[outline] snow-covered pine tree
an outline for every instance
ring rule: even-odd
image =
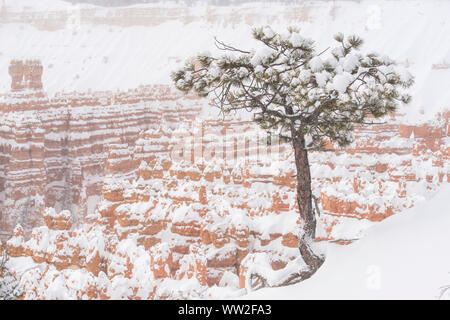
[[[316,219],[312,203],[311,179],[308,152],[312,150],[323,150],[327,140],[342,148],[352,142],[352,131],[356,125],[373,124],[375,118],[380,118],[395,110],[400,103],[409,103],[410,97],[405,90],[413,84],[413,78],[407,71],[400,68],[389,58],[373,53],[364,53],[359,50],[363,42],[360,37],[353,35],[345,37],[342,33],[335,34],[336,45],[317,52],[314,41],[302,36],[297,28],[289,27],[285,33],[277,33],[268,26],[253,29],[253,35],[257,49],[247,50],[240,49],[216,40],[216,46],[226,54],[215,58],[207,53],[198,55],[195,60],[187,60],[183,68],[170,74],[176,87],[184,92],[195,91],[199,96],[211,96],[215,104],[224,113],[243,109],[254,114],[254,119],[262,128],[275,133],[292,144],[294,151],[297,174],[297,199],[302,222],[302,231],[299,237],[299,250],[310,270],[298,272],[289,282],[302,280],[311,276],[322,265],[324,257],[315,251],[312,245],[315,238]]]
[[[21,293],[19,289],[19,283],[11,273],[7,266],[7,264],[9,257],[6,250],[3,250],[2,256],[0,256],[0,300],[15,300],[20,297]]]

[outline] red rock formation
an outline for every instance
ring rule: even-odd
[[[44,217],[44,221],[48,228],[52,230],[70,230],[72,226],[71,215],[70,211],[66,210],[61,211],[57,214],[54,208],[48,208],[45,210]]]
[[[88,230],[68,231],[69,221],[64,211],[55,216],[55,210],[47,209],[46,227],[34,229],[30,240],[22,244],[23,250],[14,247],[18,255],[30,256],[38,263],[46,262],[61,271],[76,266],[96,277],[105,277],[106,289],[94,284],[90,287],[90,296],[108,298],[115,279],[137,279],[136,273],[142,263],[135,261],[140,256],[133,253],[139,244],[148,256],[148,262],[144,266],[156,281],[151,292],[144,294],[148,298],[174,298],[176,291],[159,291],[159,282],[194,280],[201,286],[225,285],[231,275],[239,278],[239,286],[266,284],[274,279],[253,278],[255,265],[267,273],[281,272],[298,260],[297,235],[298,218],[296,205],[292,162],[289,158],[289,151],[281,148],[277,157],[251,161],[218,161],[214,158],[199,164],[190,164],[186,161],[176,162],[171,159],[170,131],[150,130],[142,133],[132,152],[110,151],[111,160],[121,166],[111,165],[109,175],[103,186],[103,200],[98,206],[97,215],[87,222]],[[427,135],[415,137],[386,134],[386,126],[358,131],[357,142],[350,148],[334,154],[312,154],[313,163],[314,188],[321,188],[320,194],[322,230],[318,232],[321,240],[330,240],[344,244],[354,240],[353,235],[338,232],[341,225],[358,221],[378,221],[419,201],[421,196],[408,190],[421,187],[425,192],[447,182],[448,149],[444,143],[431,154],[428,148],[436,148],[440,140],[447,138],[445,130],[432,130],[440,133],[431,138]],[[139,298],[139,287],[133,287],[127,298]],[[133,167],[137,177],[122,173],[128,164]],[[218,143],[205,131],[211,140],[201,149],[206,150],[209,144]],[[443,116],[444,126],[448,126],[448,114]],[[389,130],[395,132],[401,127],[392,125]],[[129,150],[120,145],[111,150]],[[47,247],[43,247],[44,239],[51,239]],[[412,151],[417,148],[424,151],[416,154]],[[217,128],[217,123],[211,123],[211,128]],[[248,134],[248,129],[236,134]],[[145,146],[152,146],[154,154]],[[188,137],[190,132],[185,131],[183,136]]]
[[[128,226],[121,222],[123,212],[118,208],[126,208],[127,222],[134,213],[133,229],[127,236],[135,233],[141,236],[148,222],[140,217],[137,207],[153,201],[152,207],[147,207],[145,215],[152,216],[156,209],[162,215],[157,228],[152,228],[152,243],[160,243],[162,234],[170,231],[173,235],[174,242],[167,242],[173,255],[172,275],[176,273],[178,278],[191,277],[196,269],[195,262],[198,253],[207,257],[203,265],[205,283],[209,285],[218,284],[223,274],[230,271],[237,275],[242,260],[251,252],[263,252],[280,257],[270,263],[272,270],[280,270],[297,255],[295,184],[290,160],[282,160],[280,169],[273,169],[273,163],[253,162],[235,167],[213,161],[197,165],[183,161],[177,164],[166,160],[170,153],[164,144],[164,151],[158,154],[158,160],[150,160],[151,164],[141,163],[138,178],[159,188],[137,189],[132,182],[127,188],[148,194],[143,201],[120,200],[122,204],[112,213],[121,227]],[[443,164],[448,162],[448,149],[433,152],[433,166],[427,166],[429,156],[423,153],[415,156],[416,168],[411,167],[410,157],[419,145],[425,151],[436,147],[442,139],[446,139],[446,132],[438,129],[433,138],[418,137],[411,141],[409,136],[405,137],[398,134],[401,125],[381,125],[372,129],[362,129],[358,131],[355,145],[347,150],[339,151],[336,155],[324,156],[317,154],[312,155],[316,161],[312,170],[329,169],[316,176],[315,185],[325,187],[320,197],[323,225],[321,238],[344,243],[355,240],[349,236],[345,240],[336,230],[342,217],[376,222],[414,204],[419,195],[406,193],[406,185],[428,183],[431,188],[436,187],[445,171]],[[278,226],[278,230],[266,236],[262,227],[265,216],[270,216],[273,224]],[[145,137],[146,145],[157,145],[162,139],[161,134],[148,133]],[[257,200],[253,203],[256,185],[263,183],[271,192],[259,192]],[[237,215],[248,216],[251,222],[228,221]],[[229,207],[217,206],[225,200]],[[338,160],[344,155],[347,161],[343,163]],[[160,162],[167,162],[167,166],[163,169]],[[366,154],[370,154],[371,161],[367,161]],[[446,114],[444,127],[449,122]],[[282,155],[288,151],[280,148]],[[274,250],[271,242],[277,243]],[[158,271],[158,277],[162,278],[162,273]],[[397,162],[403,166],[400,171]],[[239,132],[248,132],[248,128]],[[209,145],[203,145],[204,151]],[[287,224],[282,221],[294,221]],[[350,194],[346,186],[351,188]]]
[[[12,79],[12,92],[4,95],[0,101],[0,119],[3,125],[0,129],[0,193],[9,194],[4,200],[0,200],[0,239],[6,239],[15,224],[20,222],[27,234],[33,226],[42,225],[44,208],[70,209],[74,214],[74,224],[82,222],[87,214],[92,213],[101,196],[104,177],[108,174],[112,174],[134,178],[136,173],[135,167],[144,159],[155,159],[156,149],[140,150],[140,158],[133,158],[132,151],[135,147],[139,148],[141,132],[151,128],[158,129],[162,121],[170,125],[171,121],[185,121],[193,118],[200,111],[199,107],[181,108],[172,102],[180,98],[189,106],[193,97],[184,98],[173,93],[164,86],[143,87],[125,92],[98,92],[89,94],[75,93],[59,94],[52,98],[47,97],[41,89],[42,67],[38,61],[12,61],[9,70]],[[167,141],[159,145],[162,151],[168,146]]]
[[[11,87],[11,91],[13,91],[13,92],[22,90],[24,87],[23,82],[24,70],[24,66],[22,61],[18,60],[12,60],[9,67],[9,73],[12,79]]]
[[[178,293],[168,283],[187,280],[196,282],[200,287],[225,284],[234,278],[243,287],[249,281],[254,263],[267,273],[281,272],[299,260],[297,242],[299,220],[295,196],[294,166],[289,148],[253,144],[266,138],[254,123],[238,120],[208,121],[192,129],[193,120],[200,110],[184,99],[185,109],[171,103],[180,98],[162,88],[149,87],[120,93],[66,94],[50,99],[41,92],[11,93],[0,105],[4,125],[0,130],[0,191],[13,195],[2,202],[1,228],[8,233],[19,221],[27,229],[45,223],[43,227],[33,228],[29,240],[19,226],[7,246],[14,257],[27,256],[37,263],[48,263],[49,270],[35,276],[41,281],[67,281],[67,270],[77,270],[89,279],[83,291],[73,289],[77,296],[112,298],[113,288],[125,283],[126,298],[175,298]],[[347,243],[357,239],[368,225],[411,206],[449,180],[448,113],[444,113],[435,123],[418,126],[406,126],[394,117],[390,124],[359,128],[355,131],[356,141],[349,148],[332,153],[311,153],[313,187],[321,208],[319,239]],[[29,296],[45,294],[31,283]],[[96,206],[92,197],[102,200]],[[255,282],[273,281],[269,277]],[[63,209],[73,208],[71,214]]]
[[[19,225],[16,225],[16,226],[13,231],[12,237],[8,240],[6,248],[8,253],[11,257],[19,257],[23,255],[24,251],[24,232],[23,228]]]
[[[43,67],[40,61],[36,60],[27,60],[23,65],[23,75],[24,87],[25,89],[36,90],[42,89],[42,80]]]

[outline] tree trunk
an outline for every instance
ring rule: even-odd
[[[295,161],[297,173],[297,200],[303,227],[303,234],[300,235],[298,241],[300,253],[305,262],[310,268],[310,272],[301,277],[305,279],[310,277],[322,264],[324,259],[321,255],[314,252],[313,247],[315,237],[316,223],[316,219],[312,204],[312,199],[311,178],[310,167],[308,159],[308,152],[306,147],[305,138],[300,129],[299,133],[292,130],[293,145],[295,157]]]

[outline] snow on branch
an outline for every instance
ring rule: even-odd
[[[194,91],[200,96],[211,97],[214,103],[224,114],[239,110],[246,110],[254,114],[254,120],[265,130],[275,132],[286,139],[299,134],[309,137],[315,146],[321,148],[325,140],[334,142],[343,147],[352,141],[351,133],[355,125],[371,123],[374,118],[380,118],[395,110],[400,103],[408,103],[411,97],[406,91],[413,83],[413,77],[405,70],[395,64],[393,60],[375,53],[363,53],[360,49],[364,41],[356,35],[345,36],[341,33],[334,35],[335,45],[316,52],[314,40],[303,37],[297,28],[289,27],[285,33],[277,33],[268,26],[253,29],[253,39],[263,45],[256,50],[244,50],[224,43],[216,39],[216,46],[225,53],[218,57],[213,57],[209,54],[200,54],[193,60],[187,61],[184,67],[171,75],[176,87],[185,92]]]

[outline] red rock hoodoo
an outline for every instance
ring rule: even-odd
[[[28,276],[26,298],[50,297],[49,285],[60,280],[70,298],[184,298],[208,295],[208,286],[240,288],[252,286],[252,272],[266,275],[265,283],[276,284],[290,275],[289,270],[297,270],[302,263],[297,247],[298,219],[295,196],[294,164],[289,146],[254,142],[267,140],[266,136],[254,123],[237,118],[223,121],[205,119],[200,123],[202,107],[208,107],[207,102],[191,97],[180,97],[164,87],[141,87],[133,91],[59,94],[52,99],[36,91],[18,91],[20,62],[13,62],[10,71],[13,77],[13,92],[2,97],[0,108],[3,125],[0,129],[0,191],[11,196],[1,198],[1,229],[6,236],[20,222],[6,246],[12,257],[27,257],[42,267]],[[416,126],[402,124],[401,115],[392,115],[389,123],[356,129],[354,143],[347,149],[332,152],[311,154],[313,188],[321,207],[319,240],[347,243],[359,238],[368,226],[419,202],[449,180],[448,112],[440,115],[433,122]]]

